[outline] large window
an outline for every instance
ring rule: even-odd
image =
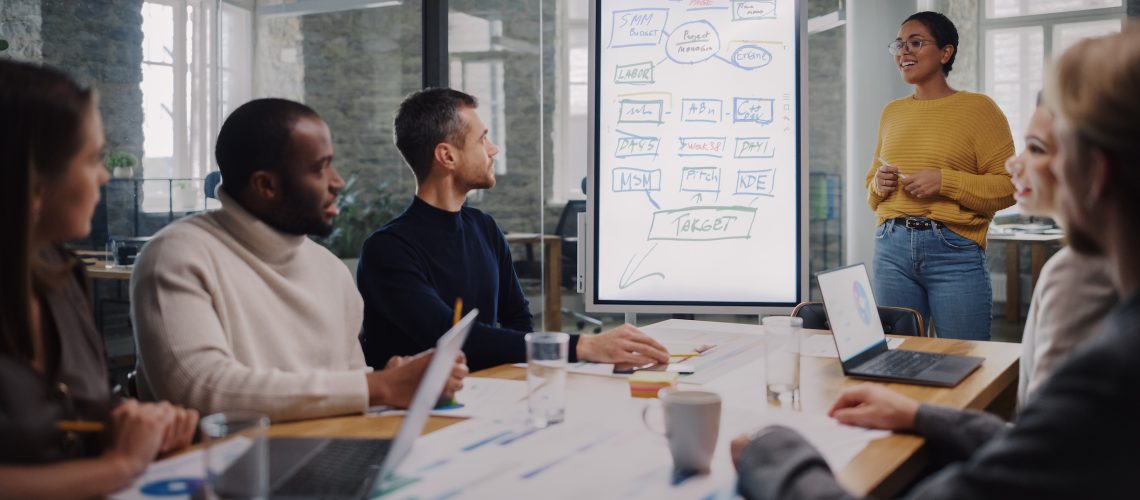
[[[449,86],[475,96],[481,102],[476,112],[489,129],[489,138],[500,148],[495,160],[496,175],[506,174],[509,157],[506,141],[506,118],[505,114],[504,69],[503,23],[501,19],[485,18],[460,12],[452,11],[448,17],[449,57]],[[479,198],[483,193],[476,193],[474,197]]]
[[[572,199],[586,199],[581,187],[589,165],[587,145],[588,119],[589,30],[588,22],[589,8],[588,2],[561,0],[558,6],[559,31],[563,35],[557,40],[556,91],[554,126],[555,150],[554,159],[554,175],[551,202],[559,204]]]
[[[144,105],[143,181],[140,189],[142,211],[156,212],[200,210],[206,206],[202,180],[208,172],[216,169],[213,159],[213,143],[223,114],[249,97],[250,12],[246,9],[213,0],[147,0],[142,7],[143,54],[141,87]],[[217,24],[220,4],[220,37],[215,28]]]
[[[982,23],[984,64],[984,85],[986,93],[995,100],[1008,119],[1017,151],[1022,151],[1024,130],[1035,107],[1036,96],[1042,87],[1048,60],[1055,58],[1074,43],[1083,38],[1118,32],[1126,12],[1120,0],[986,0]]]

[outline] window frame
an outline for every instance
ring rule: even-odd
[[[570,46],[567,42],[570,29],[584,29],[588,41],[589,19],[570,19],[566,3],[573,0],[559,0],[557,4],[556,23],[556,36],[555,91],[554,114],[552,136],[554,140],[551,194],[545,204],[552,207],[560,207],[572,200],[587,200],[587,195],[577,188],[581,183],[567,178],[570,162],[568,156],[573,148],[570,142],[571,125],[569,68]],[[585,166],[583,170],[584,175],[589,167]],[[583,149],[588,145],[582,144]]]
[[[988,6],[992,0],[984,0],[978,10],[978,54],[980,62],[978,71],[979,87],[988,93],[988,52],[987,37],[989,30],[1000,29],[1032,27],[1040,26],[1043,31],[1043,53],[1047,63],[1056,56],[1053,52],[1053,34],[1055,25],[1092,21],[1115,20],[1127,20],[1126,1],[1121,6],[1083,10],[1076,10],[1053,13],[993,18],[987,18]]]

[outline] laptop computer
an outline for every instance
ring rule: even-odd
[[[825,309],[844,373],[849,377],[856,378],[948,387],[955,386],[981,365],[983,358],[977,357],[888,349],[877,306],[865,266],[861,263],[816,274],[823,297]]]
[[[270,472],[269,485],[271,498],[365,498],[375,496],[401,485],[392,473],[412,449],[415,439],[419,436],[447,381],[456,357],[465,341],[479,311],[474,308],[438,340],[434,350],[435,354],[418,386],[405,417],[394,439],[304,438],[273,438],[269,439]]]

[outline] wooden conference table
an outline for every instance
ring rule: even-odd
[[[922,401],[958,408],[989,410],[1007,417],[1011,414],[1016,394],[1020,344],[907,337],[901,348],[921,351],[980,356],[986,358],[981,367],[955,388],[938,388],[899,384],[884,384],[904,394]],[[881,497],[893,496],[914,479],[927,463],[922,439],[914,435],[896,434],[872,442],[838,474],[840,482],[854,494]],[[378,417],[348,416],[274,425],[270,429],[270,436],[317,437],[394,437],[402,417]],[[817,414],[825,414],[842,389],[861,382],[844,377],[837,359],[804,357],[801,362],[802,411]],[[504,365],[475,373],[473,376],[518,380],[525,380],[525,369]],[[461,421],[455,418],[431,417],[423,433],[430,433]],[[625,385],[625,380],[615,378],[613,383]],[[570,373],[569,377],[592,377]]]

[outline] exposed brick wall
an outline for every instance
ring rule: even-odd
[[[5,40],[9,45],[7,49],[0,52],[0,58],[7,58],[24,61],[38,62],[42,60],[42,51],[43,41],[41,35],[41,25],[42,21],[40,0],[4,0],[0,5],[0,39]]]

